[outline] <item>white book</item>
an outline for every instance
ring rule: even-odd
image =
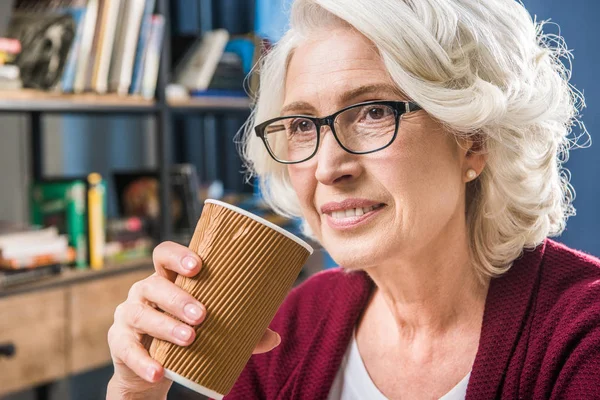
[[[100,31],[101,36],[98,51],[93,82],[93,87],[98,94],[105,94],[108,90],[108,78],[111,62],[112,52],[114,44],[116,30],[119,13],[121,9],[121,0],[106,0],[105,7],[101,21],[102,27]]]
[[[0,249],[23,242],[29,242],[41,241],[46,240],[50,238],[54,238],[58,237],[58,229],[55,227],[49,227],[47,228],[41,229],[33,231],[18,232],[0,235]]]
[[[0,249],[0,258],[7,259],[17,259],[39,255],[60,253],[68,251],[68,241],[66,235],[62,235],[57,237],[45,240],[40,240],[31,243],[27,242],[23,242],[18,245]]]
[[[183,62],[182,68],[176,82],[192,90],[207,90],[227,44],[229,40],[229,33],[223,29],[217,29],[217,30],[206,32],[201,41],[193,47],[190,53]]]
[[[121,17],[121,21],[118,28],[114,47],[110,72],[110,90],[115,91],[120,95],[127,95],[131,84],[137,44],[146,0],[127,0],[125,8]]]
[[[85,90],[87,73],[90,60],[91,52],[98,14],[98,10],[99,4],[98,0],[89,0],[84,21],[83,35],[81,41],[80,48],[75,75],[75,79],[73,89],[75,93],[81,93]]]
[[[160,57],[164,32],[165,21],[163,15],[153,15],[151,23],[151,28],[146,57],[144,62],[142,88],[142,96],[146,99],[153,99],[155,94],[160,62]]]

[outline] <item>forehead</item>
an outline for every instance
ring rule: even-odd
[[[363,86],[380,87],[384,84],[394,87],[393,83],[375,46],[367,38],[353,30],[345,28],[330,31],[324,30],[320,32],[313,38],[304,42],[294,50],[289,62],[286,76],[284,106],[291,103],[304,102],[311,103],[315,108],[319,107],[319,103],[338,106],[342,105],[345,94]]]

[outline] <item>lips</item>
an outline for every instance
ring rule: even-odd
[[[347,199],[341,202],[332,202],[324,204],[321,208],[321,213],[322,213],[335,220],[354,219],[352,218],[360,217],[384,206],[386,204],[372,200],[366,199],[350,198],[352,199]]]
[[[321,206],[321,213],[337,218],[360,216],[385,205],[386,204],[376,201],[367,199],[355,198],[350,198],[340,202],[330,202]]]

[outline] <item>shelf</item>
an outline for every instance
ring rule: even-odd
[[[102,269],[98,270],[84,269],[66,268],[58,275],[48,278],[44,278],[37,282],[20,284],[9,288],[0,290],[0,298],[33,291],[43,290],[80,282],[103,278],[109,276],[147,269],[149,276],[154,269],[151,257],[142,259],[129,261],[113,265],[108,265]]]
[[[91,93],[81,94],[66,94],[55,92],[46,92],[28,89],[12,91],[0,91],[0,112],[36,112],[59,113],[147,113],[156,111],[159,107],[154,100],[146,100],[139,96],[120,96],[115,94],[99,95]],[[201,97],[168,101],[168,107],[175,112],[249,112],[251,105],[250,98],[230,96],[212,96],[210,97]]]
[[[195,97],[187,99],[174,99],[168,100],[168,105],[174,112],[182,111],[230,111],[249,112],[251,105],[250,99],[245,97],[230,97],[208,96],[206,97]]]
[[[108,112],[125,113],[150,112],[156,109],[154,101],[144,99],[138,96],[120,96],[115,94],[99,95],[90,93],[82,94],[66,94],[54,92],[46,92],[27,89],[12,91],[0,91],[0,111],[5,112],[28,112],[32,111],[49,112],[83,112],[87,113]]]

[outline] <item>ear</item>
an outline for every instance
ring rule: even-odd
[[[484,139],[482,135],[477,133],[469,136],[469,137],[459,139],[464,157],[464,171],[471,169],[475,170],[478,176],[480,175],[486,165],[487,157],[487,151]]]

